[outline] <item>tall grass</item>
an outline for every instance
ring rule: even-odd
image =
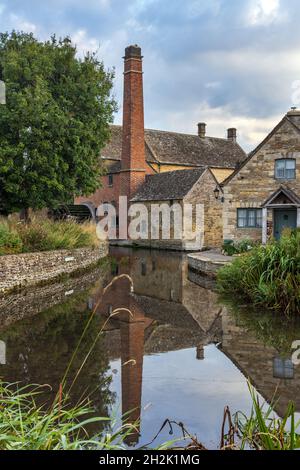
[[[293,402],[288,405],[285,415],[281,418],[276,416],[274,410],[276,403],[272,403],[266,407],[266,404],[261,404],[259,398],[250,385],[249,388],[253,404],[251,414],[248,418],[241,412],[235,414],[235,427],[236,433],[240,438],[239,449],[243,450],[249,448],[256,450],[294,450],[300,447],[300,436],[299,431],[300,421],[296,420],[295,408]]]
[[[72,249],[86,247],[96,247],[100,244],[96,234],[95,225],[91,223],[79,224],[73,221],[61,221],[55,222],[49,219],[35,219],[29,224],[12,222],[2,219],[0,222],[0,255],[18,253],[44,251],[62,249]]]
[[[280,311],[288,315],[293,314],[300,314],[300,230],[291,231],[287,229],[279,241],[273,241],[265,246],[256,247],[252,249],[250,253],[243,255],[236,259],[230,264],[221,269],[218,274],[218,284],[220,292],[244,298],[254,304]]]
[[[110,418],[102,417],[90,417],[95,411],[90,402],[86,400],[76,406],[69,406],[67,400],[61,397],[49,408],[37,405],[36,398],[41,399],[46,387],[25,386],[18,389],[17,384],[6,384],[0,381],[0,450],[114,450],[124,448],[123,442],[129,434],[135,431],[133,425],[114,428],[114,423]],[[88,428],[92,423],[106,424],[107,430],[95,435],[90,436]]]

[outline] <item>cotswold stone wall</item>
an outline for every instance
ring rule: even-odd
[[[260,208],[263,203],[278,189],[283,186],[293,191],[299,196],[300,192],[300,134],[291,123],[285,121],[273,135],[246,164],[224,188],[225,201],[223,215],[223,235],[224,239],[228,239],[239,240],[248,238],[260,241],[262,240],[262,228],[237,228],[237,208]],[[274,178],[275,164],[276,159],[285,158],[285,157],[296,158],[296,180],[278,180]],[[268,223],[269,229],[269,235],[272,235],[272,213],[270,210]]]
[[[220,247],[222,244],[222,214],[223,206],[221,199],[216,200],[214,193],[217,183],[210,171],[206,171],[185,198],[183,203],[203,204],[204,208],[204,227],[202,226],[197,227],[197,233],[203,233],[203,244],[202,249]]]
[[[36,285],[36,284],[53,280],[64,274],[69,274],[89,267],[108,254],[108,244],[102,244],[99,248],[95,249],[89,248],[84,248],[72,250],[63,250],[12,255],[4,256],[0,257],[0,292],[3,293],[18,288]]]
[[[216,200],[214,193],[217,183],[210,171],[206,171],[191,189],[183,200],[171,201],[158,201],[142,202],[147,207],[149,216],[148,225],[148,240],[131,240],[131,244],[143,247],[150,247],[153,249],[161,249],[187,251],[199,251],[208,248],[214,248],[222,246],[222,214],[223,206],[221,199]],[[154,240],[151,236],[151,220],[150,216],[152,207],[165,205],[170,209],[174,204],[183,206],[183,204],[191,204],[194,208],[193,232],[198,236],[197,240],[189,240],[184,231],[184,226],[182,226],[183,231],[183,235],[182,239],[175,239],[175,230],[173,213],[170,219],[170,239],[165,241],[162,237],[162,226],[160,220],[159,231],[159,240]],[[202,218],[199,213],[200,220],[196,221],[195,209],[197,204],[204,206]]]

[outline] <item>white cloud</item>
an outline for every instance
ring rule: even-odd
[[[34,33],[37,31],[37,26],[33,23],[28,21],[22,17],[17,15],[13,13],[12,12],[9,16],[9,20],[13,26],[12,26],[14,30],[23,31],[29,33],[31,32]]]
[[[280,22],[285,21],[287,17],[285,13],[281,10],[280,6],[280,0],[251,0],[250,7],[248,11],[247,18],[247,23],[251,26],[266,26],[271,24]]]
[[[164,120],[163,129],[196,134],[197,132],[197,122],[207,122],[207,134],[210,136],[225,138],[227,133],[227,129],[233,127],[238,128],[238,140],[241,146],[247,151],[249,151],[256,147],[268,134],[282,118],[282,115],[274,115],[267,118],[257,118],[234,114],[227,106],[212,108],[205,102],[203,102],[188,111],[188,117],[185,111],[179,112],[165,113]]]
[[[100,45],[99,41],[96,39],[88,36],[86,30],[82,29],[78,30],[72,34],[72,41],[77,47],[77,48],[79,55],[83,55],[88,52],[94,52],[98,50]]]

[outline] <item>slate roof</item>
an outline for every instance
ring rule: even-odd
[[[197,135],[186,134],[156,130],[145,129],[146,159],[148,163],[156,163],[193,166],[208,166],[234,169],[244,161],[247,156],[238,144],[226,139],[210,137],[201,138]],[[120,160],[122,148],[122,127],[113,125],[111,128],[111,140],[103,150],[101,156],[105,159],[109,159]]]
[[[132,201],[155,201],[178,200],[182,199],[187,194],[194,184],[195,184],[206,169],[206,167],[201,168],[197,168],[190,170],[182,170],[160,173],[152,175],[147,175],[144,183],[132,199]]]

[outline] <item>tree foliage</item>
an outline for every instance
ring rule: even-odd
[[[10,212],[25,208],[57,207],[59,204],[71,201],[74,196],[93,193],[100,185],[101,165],[99,155],[109,136],[109,126],[116,108],[115,102],[111,95],[114,73],[105,70],[103,62],[98,59],[96,53],[88,53],[82,58],[78,57],[76,48],[69,37],[59,40],[54,36],[46,42],[38,41],[32,34],[13,32],[0,35],[0,79],[6,83],[6,105],[0,105],[0,201],[1,209]]]

